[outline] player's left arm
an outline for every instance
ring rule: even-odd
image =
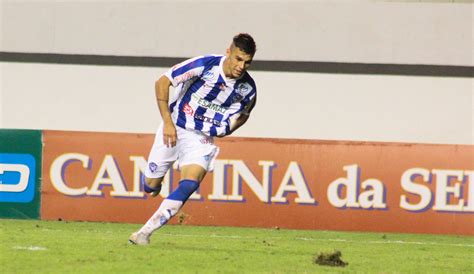
[[[254,107],[256,103],[256,96],[254,96],[251,100],[245,107],[242,112],[237,115],[236,115],[230,119],[229,131],[228,135],[230,135],[239,128],[246,123],[249,117],[250,117],[250,113]]]

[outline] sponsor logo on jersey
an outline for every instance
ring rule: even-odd
[[[201,137],[200,142],[203,144],[212,144],[213,142],[212,138],[211,138],[207,136],[206,136],[202,138]]]
[[[195,114],[194,117],[195,119],[210,123],[216,126],[221,126],[221,122],[212,118],[202,115],[198,114]]]
[[[187,115],[192,116],[194,114],[194,110],[193,109],[190,105],[186,103],[183,107],[183,112]]]
[[[204,99],[195,94],[192,94],[192,98],[196,101],[199,106],[212,110],[219,113],[224,114],[227,110],[227,108],[219,105],[217,104],[215,104]]]
[[[177,83],[181,83],[186,81],[194,77],[195,75],[195,73],[193,72],[187,72],[185,73],[175,77],[174,79]]]
[[[211,82],[214,78],[214,73],[211,71],[206,71],[201,78],[203,80],[207,82]]]
[[[234,94],[232,98],[232,103],[240,102],[243,98],[243,96],[239,94]]]
[[[30,202],[34,199],[35,189],[35,176],[36,162],[33,156],[28,154],[0,153],[0,202],[9,202],[26,203]]]

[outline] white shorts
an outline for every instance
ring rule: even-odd
[[[219,152],[219,148],[214,143],[214,138],[206,135],[198,131],[186,130],[176,126],[177,136],[177,142],[175,147],[167,147],[163,142],[163,123],[158,129],[155,138],[154,143],[149,155],[148,160],[147,167],[145,171],[145,176],[149,178],[161,178],[165,176],[167,172],[173,165],[175,161],[178,161],[179,168],[186,165],[195,164],[202,166],[206,171],[212,171],[214,167],[214,162]]]

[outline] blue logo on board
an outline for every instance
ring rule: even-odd
[[[34,199],[35,191],[35,176],[36,162],[33,156],[29,154],[0,153],[0,202],[5,202],[26,203],[30,202]]]

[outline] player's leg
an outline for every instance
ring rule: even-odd
[[[196,181],[200,183],[204,178],[207,172],[207,169],[204,169],[201,165],[195,164],[187,164],[189,165],[182,166],[180,170],[181,170],[180,182],[184,180],[192,180]]]
[[[163,207],[161,206],[155,213],[145,224],[139,231],[133,233],[129,238],[129,242],[133,244],[143,245],[147,245],[150,241],[149,239],[153,230],[149,230],[151,224],[153,229],[154,225],[161,220],[156,220],[157,212],[163,212],[159,210]],[[166,173],[172,166],[173,162],[167,163],[166,162],[159,165],[163,167],[158,174],[159,178],[153,178],[145,177],[144,191],[151,194],[153,196],[157,196],[161,189],[161,184]],[[146,171],[144,176],[150,176],[150,172]],[[149,187],[153,186],[154,188]]]
[[[161,185],[164,177],[173,164],[177,159],[178,151],[176,147],[170,148],[163,144],[162,132],[162,128],[160,127],[156,135],[154,143],[149,155],[147,166],[144,173],[145,177],[145,181],[143,186],[146,193],[151,193],[152,196],[157,196],[161,190]],[[144,233],[140,230],[132,234],[129,238],[129,242],[134,244],[145,245],[149,243],[151,234]]]
[[[179,157],[181,177],[178,188],[169,195],[162,203],[149,222],[143,228],[144,233],[151,233],[165,224],[174,216],[175,216],[192,194],[198,189],[201,182],[204,178],[207,172],[213,170],[214,162],[219,150],[212,142],[202,142],[202,135],[193,136],[196,133],[184,133],[181,140]],[[203,137],[207,139],[208,137]]]
[[[155,141],[149,154],[147,166],[144,173],[145,177],[143,188],[146,193],[151,193],[152,196],[157,196],[161,190],[161,187],[164,177],[173,164],[177,160],[178,152],[176,147],[171,148],[166,146],[163,142],[163,137],[162,126],[160,126],[157,132],[155,137]]]
[[[155,230],[168,222],[171,218],[177,214],[184,204],[194,192],[198,189],[200,184],[207,173],[207,169],[202,166],[198,164],[190,164],[181,167],[181,176],[178,188],[174,191],[162,202],[161,209],[157,211],[158,216],[162,213],[160,217],[160,223],[156,225],[152,225],[151,228]]]
[[[163,201],[158,209],[142,228],[137,232],[140,237],[145,239],[142,244],[148,244],[152,233],[167,223],[171,218],[177,214],[192,194],[197,190],[207,171],[212,171],[214,161],[217,156],[219,149],[213,144],[212,139],[204,143],[202,138],[210,138],[191,132],[181,132],[180,138],[178,138],[179,154],[179,159],[181,174],[180,182],[178,188],[174,191]]]
[[[165,224],[174,216],[175,216],[192,194],[196,191],[207,172],[201,165],[195,164],[189,164],[181,167],[181,176],[178,188],[171,193],[166,199],[164,199],[160,207],[151,219],[149,227],[144,228],[143,232],[147,233],[151,233]],[[159,220],[159,223],[154,221]]]
[[[171,218],[177,214],[184,204],[189,198],[198,188],[207,171],[202,166],[193,164],[181,167],[182,176],[178,188],[171,193],[167,198],[163,200],[159,208],[153,215],[137,233],[135,237],[139,240],[139,238],[143,238],[142,242],[138,242],[130,239],[131,242],[137,244],[149,244],[149,238],[153,232],[157,230],[167,223]]]
[[[177,214],[184,204],[194,192],[198,189],[200,184],[207,172],[207,169],[204,169],[201,165],[195,164],[189,164],[181,167],[181,175],[180,182],[178,188],[171,193],[162,203],[159,210],[156,212],[157,216],[159,215],[160,220],[160,224],[153,224],[150,228],[155,230],[168,222],[171,218]]]
[[[147,193],[151,193],[151,196],[155,197],[156,196],[160,193],[162,186],[162,182],[164,178],[165,177],[155,178],[149,178],[145,176],[144,189],[145,192]]]

